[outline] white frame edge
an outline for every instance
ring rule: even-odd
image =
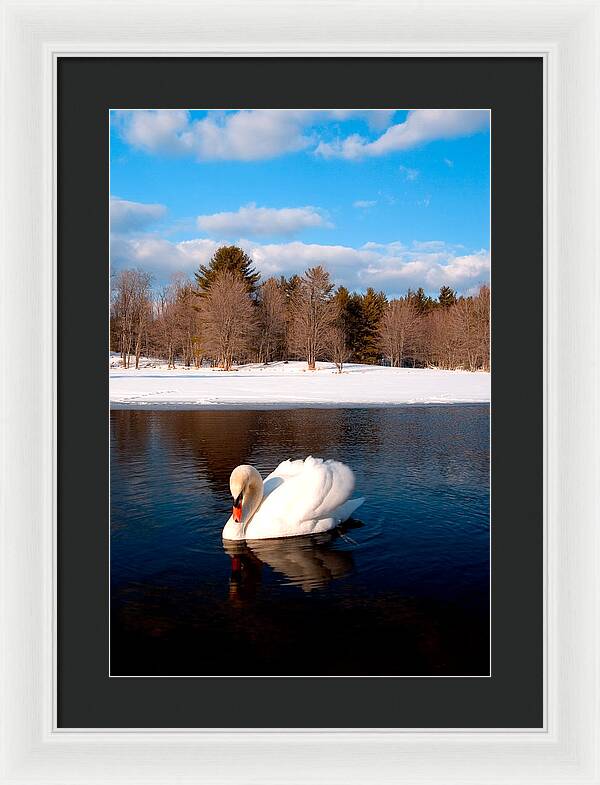
[[[432,0],[424,7],[415,1],[376,0],[368,6],[325,0],[312,15],[299,0],[203,2],[130,0],[120,3],[27,0],[12,3],[2,1],[0,170],[2,174],[0,320],[5,362],[0,410],[2,421],[0,584],[2,659],[0,675],[0,783],[209,783],[447,783],[600,783],[600,717],[599,642],[600,566],[596,486],[600,468],[598,275],[600,196],[600,111],[598,107],[600,19],[599,0],[480,0]],[[56,369],[55,133],[53,90],[57,54],[87,54],[354,55],[450,54],[460,56],[538,54],[546,59],[546,246],[545,263],[546,607],[546,721],[544,730],[256,731],[56,731],[54,716]],[[535,29],[535,42],[525,36]]]

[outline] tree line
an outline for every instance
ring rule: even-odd
[[[229,371],[235,363],[304,359],[311,370],[320,359],[334,362],[340,372],[347,361],[396,367],[435,367],[447,369],[490,370],[490,289],[484,284],[474,296],[459,296],[448,286],[441,287],[438,298],[427,296],[422,288],[408,291],[404,297],[388,300],[385,294],[370,288],[363,294],[349,291],[345,286],[335,288],[328,271],[322,266],[311,267],[302,275],[271,277],[262,282],[248,255],[235,245],[218,248],[207,265],[200,265],[193,281],[178,273],[169,284],[155,292],[150,274],[140,269],[121,270],[112,280],[110,320],[110,349],[120,354],[123,367],[139,366],[141,356],[162,358],[172,369],[178,361],[189,367],[201,367],[205,361]]]

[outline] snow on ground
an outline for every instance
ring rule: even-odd
[[[143,360],[140,370],[118,368],[118,358],[110,357],[110,399],[112,408],[159,409],[222,409],[241,408],[250,409],[273,408],[387,406],[406,404],[424,404],[490,402],[490,374],[485,372],[449,371],[430,369],[392,368],[348,363],[340,376],[332,363],[318,363],[317,371],[308,371],[304,362],[275,362],[267,366],[255,364],[241,366],[229,373],[215,368],[189,369],[182,367],[170,370],[158,362]]]

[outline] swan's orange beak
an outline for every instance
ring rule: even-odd
[[[243,493],[240,493],[234,501],[232,512],[233,519],[236,523],[240,523],[242,518],[242,501]]]

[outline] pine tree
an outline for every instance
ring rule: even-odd
[[[446,309],[456,303],[456,292],[451,288],[447,286],[441,286],[438,299],[439,304]]]
[[[355,353],[357,361],[369,364],[376,364],[380,361],[381,355],[379,332],[380,323],[388,299],[383,292],[377,292],[370,286],[365,295],[360,298],[360,324]]]
[[[358,361],[360,358],[360,351],[363,333],[363,324],[362,295],[356,293],[352,293],[349,298],[346,315],[347,323],[347,327],[348,345],[350,349],[352,359]]]
[[[355,293],[350,293],[346,287],[340,286],[337,290],[333,298],[339,315],[338,319],[345,332],[346,339],[349,355],[351,359],[358,359],[362,338],[363,331],[362,304],[362,296]]]
[[[407,294],[407,299],[410,299],[420,316],[431,311],[435,306],[435,301],[430,297],[426,295],[423,288],[420,286],[416,293],[409,290]]]
[[[283,290],[288,303],[292,300],[295,294],[298,290],[302,282],[302,278],[298,275],[294,274],[287,280],[283,274],[280,278],[280,285]]]
[[[206,293],[219,274],[226,271],[240,276],[244,282],[246,290],[252,296],[255,292],[261,275],[252,266],[252,259],[239,247],[233,245],[219,247],[213,255],[208,265],[200,265],[195,277],[200,294]]]
[[[343,286],[339,286],[332,298],[337,314],[337,320],[339,324],[345,331],[348,335],[349,330],[348,330],[351,319],[350,304],[351,306],[351,296],[349,290]]]

